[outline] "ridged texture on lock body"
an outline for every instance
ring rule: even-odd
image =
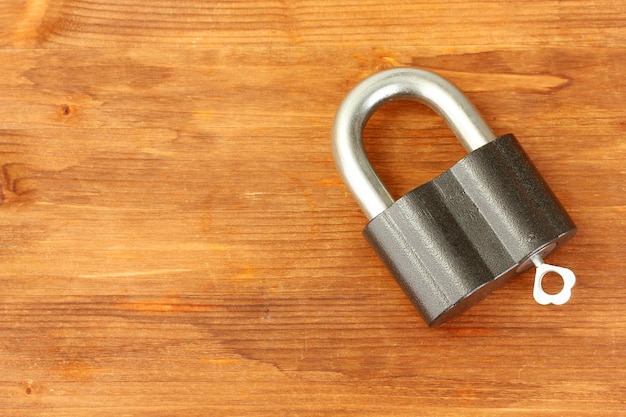
[[[382,259],[429,325],[438,325],[471,306],[519,272],[521,266],[532,255],[545,248],[560,245],[573,236],[576,230],[572,221],[537,171],[513,135],[505,135],[471,153],[438,177],[408,193],[371,221],[364,230],[364,235]]]

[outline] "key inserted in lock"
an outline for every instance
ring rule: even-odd
[[[407,67],[380,72],[363,81],[346,97],[337,113],[333,130],[333,155],[343,179],[370,221],[362,232],[430,326],[441,324],[471,306],[514,276],[536,264],[540,291],[542,278],[548,271],[558,271],[564,278],[564,290],[559,294],[566,294],[571,290],[573,273],[543,264],[541,259],[574,236],[576,229],[574,224],[529,159],[513,135],[495,136],[474,107],[454,85],[432,72]],[[398,99],[414,100],[427,105],[443,118],[469,153],[455,165],[431,181],[418,187],[395,201],[377,176],[366,155],[362,141],[362,131],[371,114],[384,103]],[[539,296],[537,302],[560,302],[566,297],[547,298]]]
[[[535,282],[534,284],[533,295],[536,302],[542,305],[552,304],[559,305],[565,304],[570,299],[572,290],[576,282],[575,274],[569,269],[552,265],[546,264],[540,255],[533,255],[531,259],[536,268]],[[556,294],[549,294],[545,292],[542,286],[542,280],[545,275],[552,272],[557,274],[563,279],[563,288]]]

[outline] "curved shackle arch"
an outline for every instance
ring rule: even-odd
[[[470,152],[494,140],[495,136],[476,109],[457,87],[437,74],[425,70],[410,68],[399,68],[382,71],[369,77],[356,86],[345,98],[336,114],[333,129],[333,157],[345,183],[369,220],[375,217],[395,202],[381,181],[371,165],[363,147],[362,135],[365,125],[374,111],[384,104],[393,100],[404,99],[416,101],[426,105],[442,117],[466,150]]]

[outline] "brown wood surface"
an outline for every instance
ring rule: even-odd
[[[626,69],[626,1],[395,1],[5,0],[0,3],[0,377],[0,416],[533,416],[626,415],[626,185]],[[459,317],[438,329],[429,329],[360,235],[366,221],[338,176],[330,152],[330,127],[339,102],[358,81],[378,70],[407,64],[438,71],[463,89],[498,134],[514,132],[579,227],[579,234],[551,257],[551,262],[572,268],[579,278],[570,303],[542,308],[532,300],[532,271],[520,276]],[[378,111],[366,129],[367,152],[396,197],[449,168],[464,152],[440,119],[415,103],[394,103]]]

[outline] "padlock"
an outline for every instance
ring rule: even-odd
[[[409,68],[397,68],[378,73],[364,80],[349,93],[336,114],[333,130],[333,156],[344,181],[369,220],[363,233],[429,326],[438,326],[470,307],[510,279],[535,265],[537,270],[534,292],[535,298],[541,304],[562,304],[569,299],[576,278],[570,270],[545,264],[542,259],[575,235],[577,228],[512,134],[496,137],[474,107],[457,87],[440,76],[425,70]],[[458,163],[426,184],[421,185],[395,201],[377,176],[366,155],[362,140],[364,125],[375,110],[385,103],[397,99],[408,99],[424,103],[442,117],[468,152]],[[540,281],[547,272],[557,272],[563,279],[563,289],[556,295],[545,294]]]

